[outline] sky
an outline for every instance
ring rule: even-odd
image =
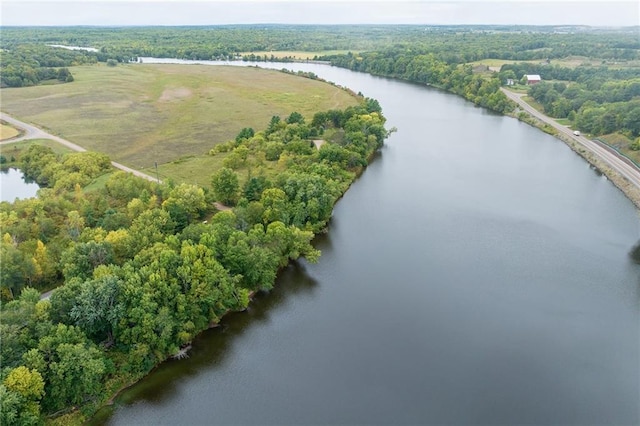
[[[241,1],[215,0],[104,0],[100,1],[88,0],[65,1],[53,0],[0,0],[0,26],[40,26],[89,25],[116,26],[143,25],[211,25],[277,23],[292,24],[414,24],[437,25],[486,24],[513,25],[552,25],[633,26],[640,25],[640,1],[596,0],[419,0],[406,1],[376,0],[263,0]]]

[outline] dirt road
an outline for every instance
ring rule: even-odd
[[[613,149],[605,145],[589,139],[583,136],[575,136],[572,129],[558,123],[554,120],[538,111],[522,99],[523,94],[515,93],[503,88],[502,89],[506,96],[517,103],[521,108],[539,120],[552,126],[563,134],[571,138],[596,155],[610,166],[614,171],[618,173],[637,188],[640,189],[640,170],[628,159],[620,155]]]
[[[0,144],[12,143],[25,140],[42,139],[47,139],[52,140],[78,152],[85,152],[86,149],[67,140],[51,134],[33,125],[23,122],[12,117],[3,112],[0,112],[0,119],[14,126],[23,130],[24,134],[21,136],[0,142]],[[139,177],[152,181],[158,181],[156,178],[113,161],[110,163],[116,168],[133,174]]]

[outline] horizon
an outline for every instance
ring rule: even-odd
[[[404,0],[395,2],[387,0],[368,1],[362,0],[316,0],[312,1],[290,0],[256,0],[250,1],[204,0],[176,1],[133,0],[69,1],[47,0],[3,0],[1,5],[0,27],[88,27],[209,26],[252,25],[391,25],[464,26],[578,26],[601,28],[623,28],[640,26],[640,5],[634,1],[608,1],[493,0]]]

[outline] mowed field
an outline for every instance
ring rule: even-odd
[[[295,110],[310,119],[315,112],[331,109],[340,109],[357,104],[357,99],[345,91],[326,83],[276,71],[246,67],[159,64],[131,64],[112,67],[102,65],[75,67],[71,68],[75,81],[69,84],[4,89],[0,91],[2,110],[24,121],[30,122],[88,149],[106,153],[114,160],[140,170],[153,168],[155,163],[162,164],[187,156],[196,156],[207,153],[214,145],[233,138],[243,127],[253,127],[256,131],[266,128],[272,116],[279,114],[283,119]]]
[[[20,133],[18,130],[11,126],[7,124],[0,122],[0,141],[13,138],[19,135]]]

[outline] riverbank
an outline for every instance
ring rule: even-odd
[[[549,126],[547,122],[542,121],[525,111],[526,118],[516,112],[507,115],[515,118],[557,138],[563,142],[573,151],[580,156],[599,172],[603,174],[608,179],[633,203],[638,210],[640,210],[640,189],[623,176],[616,170],[611,167],[610,164],[570,136],[561,132],[553,131],[549,131]]]
[[[557,134],[556,137],[566,143],[570,148],[584,159],[597,170],[605,176],[635,205],[638,210],[640,210],[640,189],[615,170],[606,162],[592,152],[588,150],[571,138],[561,134]]]

